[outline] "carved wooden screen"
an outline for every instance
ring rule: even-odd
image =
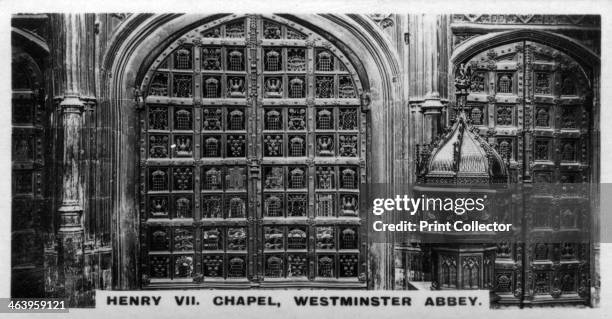
[[[588,182],[590,154],[589,99],[589,76],[575,61],[562,52],[541,44],[528,41],[522,41],[497,47],[477,55],[470,60],[473,72],[467,112],[471,120],[497,149],[501,156],[510,160],[513,182],[523,181],[530,194],[523,199],[526,210],[519,208],[519,212],[525,214],[524,236],[528,240],[525,246],[505,242],[498,245],[493,287],[500,296],[509,300],[524,297],[526,302],[538,302],[553,298],[580,300],[588,297],[588,285],[589,263],[588,244],[577,242],[590,232],[589,196],[581,186]],[[563,183],[566,188],[554,187]]]
[[[231,16],[199,27],[179,38],[155,61],[147,74],[142,87],[147,94],[142,118],[141,181],[141,240],[143,287],[179,285],[210,287],[278,287],[282,286],[365,287],[365,230],[360,226],[364,213],[359,208],[359,184],[365,181],[365,118],[360,108],[361,87],[354,68],[339,50],[310,31],[276,16]]]

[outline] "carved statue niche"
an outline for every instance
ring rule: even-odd
[[[226,177],[226,184],[228,189],[240,190],[245,188],[246,177],[245,168],[233,167],[228,169],[228,173]]]
[[[269,98],[278,98],[282,97],[282,79],[280,78],[267,78],[265,81],[265,96]]]
[[[469,89],[471,85],[472,72],[471,65],[463,63],[458,67],[455,78],[454,83],[456,90],[455,94],[457,98],[456,100],[457,106],[461,111],[466,105],[467,101],[467,96],[469,93]]]
[[[175,150],[176,156],[181,157],[189,157],[193,155],[192,149],[191,142],[192,144],[191,136],[183,135],[179,136],[175,136]]]
[[[356,217],[358,213],[357,212],[357,200],[355,196],[351,195],[343,195],[341,196],[342,204],[342,208],[341,212],[343,216],[352,216]]]
[[[235,77],[228,79],[229,96],[233,98],[235,98],[244,97],[245,91],[244,86],[244,82],[243,78]]]
[[[329,136],[325,135],[327,136],[321,136],[317,137],[317,155],[322,156],[333,156],[334,154],[334,145],[333,136]]]
[[[470,88],[472,71],[470,65],[462,63],[459,67],[457,71],[458,72],[454,82],[456,89],[457,89],[456,94],[458,93],[465,94],[469,93],[468,89]]]

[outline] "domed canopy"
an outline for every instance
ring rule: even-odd
[[[451,184],[478,184],[503,183],[507,181],[508,174],[505,162],[495,149],[480,137],[476,128],[471,125],[466,118],[465,113],[461,112],[451,129],[426,155],[428,157],[419,170],[420,180],[426,183]]]

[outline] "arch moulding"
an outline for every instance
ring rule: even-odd
[[[451,64],[456,65],[489,48],[512,42],[524,40],[534,41],[547,45],[565,53],[577,61],[584,67],[590,69],[598,67],[600,63],[600,57],[593,51],[577,41],[567,36],[545,31],[528,29],[515,30],[491,33],[473,38],[459,45],[454,51],[450,59]]]

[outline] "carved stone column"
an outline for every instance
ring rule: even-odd
[[[415,144],[426,144],[431,142],[438,134],[443,121],[442,116],[447,98],[448,74],[448,44],[447,37],[448,31],[447,16],[443,15],[421,14],[421,15],[408,15],[409,44],[408,42],[407,81],[410,105],[414,109],[418,109],[421,113],[415,113],[411,124],[419,129],[413,139]]]
[[[61,174],[61,183],[57,191],[59,197],[57,213],[59,227],[57,233],[58,251],[58,297],[65,298],[70,306],[86,304],[84,291],[85,287],[83,275],[84,260],[83,243],[84,234],[83,217],[84,211],[82,169],[80,161],[83,153],[83,113],[87,102],[93,99],[93,77],[90,71],[92,52],[92,46],[88,45],[92,38],[89,30],[93,30],[92,16],[83,14],[54,14],[50,16],[51,35],[51,53],[53,91],[57,107],[53,124],[56,131],[54,143],[57,153],[57,169]]]
[[[80,177],[78,164],[81,146],[81,141],[80,137],[82,126],[82,114],[84,107],[82,100],[75,95],[71,94],[64,97],[59,104],[61,116],[62,130],[64,143],[63,144],[62,190],[61,205],[58,211],[60,212],[60,233],[74,233],[76,230],[82,232],[81,215],[83,211],[81,204],[79,187]]]
[[[64,297],[68,299],[71,305],[79,302],[79,289],[77,285],[82,274],[83,264],[83,239],[84,229],[82,223],[82,216],[83,212],[80,188],[80,181],[79,158],[81,147],[82,114],[84,107],[83,101],[73,94],[64,96],[59,105],[61,117],[63,144],[61,199],[61,205],[58,210],[60,223],[58,233],[60,265],[60,280],[64,285]]]

